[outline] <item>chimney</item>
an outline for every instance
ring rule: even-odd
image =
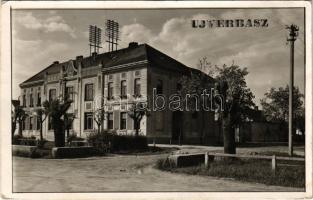
[[[134,48],[138,46],[138,42],[130,42],[128,48]]]
[[[54,61],[53,63],[54,65],[59,64],[59,61]]]

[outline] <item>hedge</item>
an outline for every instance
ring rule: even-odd
[[[104,131],[100,133],[94,133],[90,135],[89,136],[87,140],[90,145],[95,147],[101,151],[108,151],[106,150],[114,151],[118,151],[139,150],[144,150],[148,148],[148,146],[147,137],[143,136],[125,135],[119,135],[105,131]]]

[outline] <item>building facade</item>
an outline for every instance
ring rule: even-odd
[[[134,123],[127,113],[129,106],[137,102],[153,104],[155,95],[162,95],[166,97],[176,93],[181,87],[179,80],[184,75],[188,76],[193,71],[201,72],[186,66],[161,52],[146,44],[139,45],[133,42],[126,48],[111,52],[100,54],[95,53],[88,57],[78,56],[75,59],[60,63],[57,61],[27,80],[20,84],[21,92],[20,101],[29,115],[21,126],[25,136],[34,136],[39,137],[40,124],[35,113],[36,109],[41,107],[44,101],[58,98],[67,91],[73,102],[68,112],[75,116],[71,130],[75,135],[85,138],[91,133],[98,129],[97,125],[94,120],[94,112],[104,105],[105,115],[103,123],[103,129],[114,130],[119,134],[135,134]],[[217,136],[213,112],[198,113],[183,111],[172,111],[167,106],[161,111],[152,111],[149,116],[144,116],[140,124],[140,134],[147,136],[149,140],[161,143],[177,143],[179,139],[184,143],[215,143]],[[43,125],[43,137],[49,140],[53,140],[53,130],[47,117]]]

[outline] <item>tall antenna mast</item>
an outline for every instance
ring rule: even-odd
[[[98,27],[94,25],[89,25],[89,41],[90,51],[90,55],[94,52],[97,53],[99,53],[99,48],[103,48],[101,46],[101,28]],[[93,49],[93,52],[92,51]]]
[[[120,40],[119,37],[120,37],[119,26],[118,22],[116,22],[113,20],[107,20],[105,24],[106,26],[106,28],[105,35],[107,39],[106,41],[108,44],[108,51],[110,52],[116,50],[117,50],[118,42]]]

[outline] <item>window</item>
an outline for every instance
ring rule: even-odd
[[[37,106],[41,106],[41,93],[39,91],[37,94]]]
[[[126,112],[121,112],[120,115],[120,129],[122,130],[126,129],[126,119],[127,117]]]
[[[56,89],[50,89],[49,92],[49,101],[55,100],[56,98]]]
[[[122,79],[123,78],[126,78],[126,73],[125,72],[121,74]]]
[[[163,81],[161,80],[157,80],[156,93],[158,94],[162,94],[163,92]]]
[[[74,100],[74,90],[73,86],[68,86],[70,87],[66,87],[66,95],[68,96],[69,100],[75,101]]]
[[[92,101],[93,99],[93,84],[86,84],[85,87],[85,101]]]
[[[30,105],[28,106],[33,107],[33,94],[30,94]]]
[[[33,117],[29,117],[29,130],[32,130],[33,128]]]
[[[140,96],[141,94],[141,83],[140,78],[136,78],[134,82],[134,95],[136,96]]]
[[[108,117],[107,120],[108,118],[107,124],[108,122],[107,127],[109,129],[113,129],[113,113],[108,113]]]
[[[113,82],[109,82],[108,85],[108,98],[109,100],[113,98]]]
[[[84,130],[89,130],[93,129],[93,114],[91,113],[85,113],[84,118]]]
[[[121,81],[121,98],[127,98],[126,92],[127,88],[126,84],[126,80],[122,80],[124,81]]]
[[[26,107],[26,95],[23,95],[23,107]]]
[[[40,130],[41,122],[40,118],[41,117],[37,116],[37,124],[35,125],[37,125],[36,129],[39,130]]]
[[[113,75],[111,75],[113,74],[109,75],[109,80],[112,80],[113,79]]]

